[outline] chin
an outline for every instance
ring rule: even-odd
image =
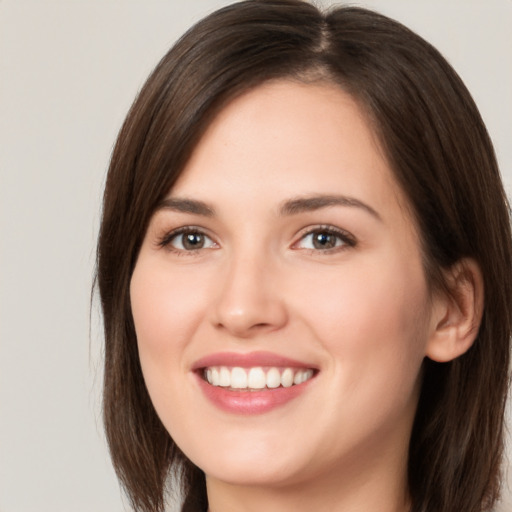
[[[294,463],[275,460],[233,460],[232,456],[229,460],[217,461],[209,464],[205,463],[202,468],[208,478],[212,478],[235,486],[263,486],[267,488],[274,487],[282,487],[288,485],[292,485],[302,480],[304,471],[300,471]]]
[[[202,470],[207,476],[232,485],[255,486],[263,485],[268,486],[277,486],[290,484],[301,478],[308,469],[311,458],[306,455],[306,450],[301,451],[296,448],[300,445],[295,443],[295,448],[288,446],[281,436],[271,435],[251,435],[246,431],[244,436],[230,436],[228,431],[225,439],[218,437],[209,442],[203,437],[203,443],[186,443],[179,446],[189,457],[192,462]]]

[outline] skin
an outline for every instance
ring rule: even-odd
[[[450,315],[457,309],[431,293],[423,270],[419,238],[405,199],[365,117],[351,97],[333,85],[277,81],[260,86],[231,102],[211,124],[167,198],[185,198],[206,203],[215,214],[208,215],[160,208],[151,219],[131,281],[131,301],[144,377],[157,413],[180,449],[205,472],[211,512],[247,511],[322,510],[395,512],[408,510],[406,474],[407,450],[418,397],[422,361],[426,355],[449,359],[468,346],[454,343],[452,353],[445,348],[458,328]],[[240,415],[220,410],[205,397],[191,368],[198,359],[217,352],[249,353],[262,350],[307,362],[319,372],[299,397],[264,414]],[[293,213],[281,211],[285,201],[323,195],[350,197],[352,204],[336,204]],[[187,250],[175,230],[188,226],[205,235],[201,249]],[[313,246],[311,232],[324,232],[328,229],[342,230],[342,238],[331,234],[335,247],[324,249]]]

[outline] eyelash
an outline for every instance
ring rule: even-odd
[[[357,242],[354,236],[347,231],[328,225],[320,225],[313,228],[310,227],[305,229],[301,235],[298,241],[293,244],[293,247],[297,246],[308,237],[321,234],[324,235],[336,237],[342,243],[339,245],[335,245],[334,247],[321,249],[317,248],[303,249],[315,254],[333,254],[356,246]]]
[[[310,236],[321,234],[335,237],[342,243],[333,247],[324,249],[314,248],[304,248],[303,250],[313,253],[327,253],[331,254],[340,251],[357,246],[357,240],[347,231],[327,225],[320,225],[313,228],[306,228],[301,235],[298,241],[292,245],[292,249],[299,250],[298,245]],[[196,254],[203,249],[210,249],[213,247],[202,247],[195,249],[186,250],[177,248],[172,246],[172,242],[178,237],[188,234],[195,234],[206,238],[216,245],[216,242],[199,227],[191,226],[185,226],[167,233],[159,239],[157,245],[170,251],[178,255],[192,255]]]
[[[170,232],[165,234],[158,242],[159,247],[165,248],[174,253],[178,255],[191,255],[196,254],[204,248],[204,247],[189,250],[176,248],[172,246],[172,242],[180,236],[191,234],[199,235],[210,240],[215,244],[210,236],[205,233],[201,228],[193,226],[186,226],[174,230]]]

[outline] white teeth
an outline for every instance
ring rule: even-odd
[[[295,374],[293,383],[296,385],[300,384],[310,379],[313,375],[313,371],[311,369],[307,370],[301,370],[299,371]]]
[[[266,388],[274,389],[281,386],[286,388],[294,385],[298,385],[312,378],[314,373],[312,369],[296,369],[288,368],[280,369],[276,367],[272,367],[265,370],[261,367],[246,368],[236,367],[231,368],[223,366],[221,367],[210,367],[204,370],[204,377],[210,385],[236,389],[245,389],[258,390]]]
[[[266,377],[264,371],[260,366],[255,368],[251,368],[249,372],[248,381],[248,387],[254,389],[262,389],[266,387]]]
[[[281,382],[281,376],[279,370],[276,368],[271,368],[267,373],[266,379],[266,383],[268,388],[276,388],[280,386]]]
[[[240,389],[247,388],[248,380],[247,374],[245,370],[239,367],[234,367],[231,372],[231,378],[230,387]]]
[[[294,377],[293,372],[291,368],[286,368],[281,376],[281,383],[283,387],[291,387],[293,384]]]
[[[302,382],[306,382],[305,381],[310,379],[313,375],[313,372],[311,370],[307,370],[307,371],[303,373],[302,378]]]
[[[219,386],[228,387],[230,386],[231,382],[231,374],[227,367],[222,367],[220,368],[219,377]]]

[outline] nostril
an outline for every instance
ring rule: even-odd
[[[265,328],[271,325],[267,323],[259,323],[252,326],[252,329],[263,328]]]

